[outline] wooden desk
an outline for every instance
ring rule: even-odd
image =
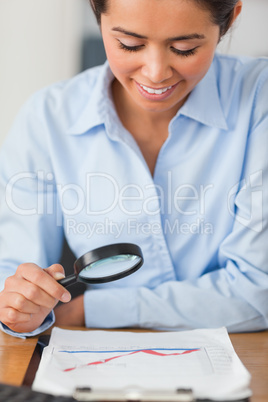
[[[231,334],[230,337],[237,354],[252,376],[251,388],[253,392],[252,402],[268,402],[268,331],[263,332],[242,334]],[[0,382],[15,385],[21,385],[22,383],[30,361],[33,355],[38,339],[37,337],[31,338],[24,340],[18,339],[5,334],[0,331]],[[71,328],[81,330],[83,328]]]
[[[14,385],[21,385],[22,383],[38,340],[38,337],[30,338],[25,340],[9,336],[1,331],[0,332],[0,382],[9,384]]]

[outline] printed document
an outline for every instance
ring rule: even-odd
[[[117,391],[129,389],[134,389],[148,391],[171,392],[181,388],[191,388],[195,398],[207,398],[215,400],[232,400],[249,397],[251,393],[249,387],[250,375],[239,359],[234,350],[227,332],[225,328],[213,329],[205,329],[176,332],[156,332],[102,331],[92,330],[84,331],[66,330],[53,328],[49,345],[44,349],[39,367],[33,385],[33,390],[60,395],[72,395],[77,387],[89,387],[93,390],[112,390]]]

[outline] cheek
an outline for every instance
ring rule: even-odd
[[[198,80],[204,76],[209,69],[211,65],[214,56],[214,52],[210,51],[206,51],[196,55],[197,56],[190,57],[185,59],[187,60],[183,62],[181,62],[180,67],[178,70],[182,76],[186,79],[193,80]]]
[[[109,58],[107,54],[107,56],[109,63],[111,69],[115,77],[120,81],[131,79],[134,73],[138,70],[138,66],[134,62],[130,60],[125,57],[117,57],[112,53],[111,57]]]
[[[102,38],[104,39],[104,44],[107,58],[110,66],[115,76],[120,75],[127,75],[138,69],[139,63],[138,59],[136,54],[127,53],[120,49],[118,45],[114,43],[114,41],[105,40],[107,38]]]
[[[110,48],[106,47],[106,53],[109,64],[114,74],[126,75],[133,71],[134,65],[133,61],[130,60],[132,59],[123,54],[122,56],[123,51],[119,49],[119,52],[118,50],[113,48],[109,49]]]

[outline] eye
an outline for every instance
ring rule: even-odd
[[[172,47],[171,48],[171,49],[174,53],[179,55],[182,56],[186,56],[184,57],[190,56],[195,54],[199,46],[196,46],[195,48],[187,50],[180,50],[176,48]]]
[[[138,45],[132,46],[126,45],[119,40],[118,39],[118,43],[121,50],[122,49],[126,51],[133,52],[135,52],[139,50],[144,46],[142,45]]]

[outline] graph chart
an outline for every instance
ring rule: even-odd
[[[83,367],[106,364],[116,359],[125,358],[132,355],[139,354],[145,354],[152,356],[163,357],[180,356],[196,352],[200,350],[199,348],[193,349],[168,349],[142,349],[129,351],[123,350],[125,351],[113,351],[115,350],[109,351],[98,351],[100,352],[92,351],[59,351],[62,353],[74,354],[89,353],[94,353],[94,354],[98,353],[102,354],[103,353],[107,354],[112,353],[112,354],[119,353],[114,356],[101,359],[87,363],[83,365],[70,367],[63,370],[65,372],[73,371],[79,368]]]

